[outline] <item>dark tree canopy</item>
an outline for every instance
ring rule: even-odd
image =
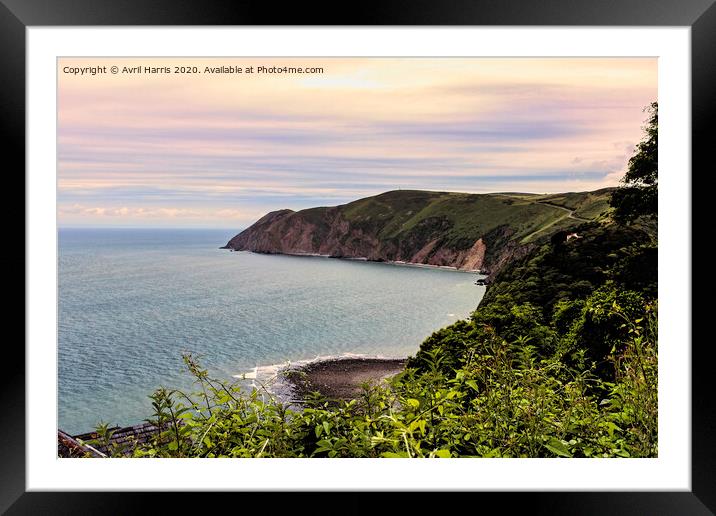
[[[614,217],[617,222],[624,223],[629,223],[642,216],[657,217],[658,199],[658,103],[653,102],[645,109],[649,114],[645,128],[645,137],[636,147],[636,153],[630,158],[627,171],[621,181],[623,185],[612,194],[610,204],[614,209]]]

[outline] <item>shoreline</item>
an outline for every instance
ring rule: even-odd
[[[447,270],[464,273],[474,273],[485,276],[490,275],[481,269],[462,269],[452,266],[445,266],[412,262],[385,260],[371,260],[366,257],[352,257],[334,256],[325,254],[313,253],[267,253],[248,250],[236,250],[226,247],[222,247],[218,249],[227,249],[231,252],[249,253],[261,255],[272,255],[302,257],[315,257],[336,259],[354,261],[359,261],[371,263],[381,263],[391,265],[420,268],[439,269]]]
[[[310,392],[317,391],[330,401],[350,400],[356,398],[362,391],[362,384],[366,383],[375,384],[386,382],[392,376],[404,371],[407,358],[342,357],[335,357],[287,367],[282,371],[282,375],[291,390],[294,397],[302,401]]]
[[[271,371],[276,383],[266,386],[271,395],[289,405],[300,406],[311,391],[318,391],[330,402],[355,399],[362,391],[362,383],[379,384],[386,381],[393,376],[404,371],[407,358],[394,358],[354,355],[341,356],[319,357],[311,360],[257,367],[253,371],[232,376],[238,380],[256,380],[260,369]],[[127,426],[114,425],[112,428],[121,430],[120,434],[142,432],[148,424],[136,422]],[[79,437],[85,439],[93,438],[95,430],[88,430],[80,433],[66,433],[72,439]],[[58,432],[65,433],[58,425]]]

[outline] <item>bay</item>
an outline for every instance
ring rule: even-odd
[[[229,381],[235,375],[276,364],[351,354],[401,358],[416,353],[421,342],[436,330],[470,314],[482,297],[486,288],[474,285],[475,274],[448,270],[325,258],[256,254],[218,249],[238,232],[231,230],[68,229],[59,230],[58,299],[58,427],[73,434],[91,430],[100,421],[122,426],[139,423],[152,413],[148,395],[160,385],[191,390],[191,380],[182,363],[181,352],[195,353],[212,375]]]

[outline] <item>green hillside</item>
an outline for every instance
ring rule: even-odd
[[[358,200],[341,207],[346,218],[354,223],[375,227],[378,238],[402,240],[407,236],[420,230],[425,221],[444,220],[449,227],[443,237],[443,243],[458,249],[469,247],[474,241],[500,226],[508,226],[513,232],[513,239],[521,239],[568,217],[569,213],[560,207],[575,211],[574,215],[589,220],[595,219],[608,209],[609,188],[593,192],[567,193],[542,196],[534,194],[477,194],[400,190],[387,192],[379,195]]]
[[[374,261],[396,261],[454,267],[465,270],[497,270],[506,263],[513,253],[522,254],[560,230],[574,230],[584,223],[608,219],[610,188],[593,192],[575,192],[545,195],[522,193],[479,194],[409,190],[396,190],[333,207],[317,207],[298,211],[280,210],[268,214],[229,241],[225,247],[237,250],[276,254],[316,254],[348,258],[362,258]]]
[[[605,218],[610,212],[609,200],[614,189],[612,188],[606,188],[590,192],[573,192],[561,194],[553,194],[542,196],[534,200],[547,204],[563,207],[574,211],[574,216],[589,219],[596,219]]]

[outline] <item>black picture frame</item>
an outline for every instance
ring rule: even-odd
[[[713,168],[708,130],[716,116],[716,7],[713,0],[550,0],[541,2],[508,0],[466,0],[445,2],[388,0],[350,4],[292,3],[279,7],[269,2],[178,0],[66,0],[50,2],[39,0],[0,0],[0,121],[4,130],[3,155],[7,175],[19,183],[11,191],[25,190],[19,170],[25,170],[25,29],[34,26],[177,25],[400,25],[613,26],[691,26],[692,60],[692,170],[701,187],[692,189],[694,207],[704,200]],[[716,514],[716,406],[711,385],[710,339],[692,338],[692,490],[688,492],[653,492],[471,493],[471,503],[495,502],[541,514]],[[3,415],[0,430],[0,511],[10,514],[112,514],[149,511],[153,497],[159,496],[165,513],[181,507],[182,513],[195,508],[207,509],[206,500],[193,494],[25,492],[25,355],[15,339],[5,341],[0,407]],[[10,243],[3,258],[7,272],[19,269],[26,262],[24,229],[6,221],[4,234]],[[341,512],[362,513],[376,509],[363,493],[345,493]],[[693,326],[703,326],[707,304],[697,306],[695,300],[711,286],[709,281],[700,281],[692,287]],[[244,508],[267,495],[240,493],[234,495],[213,493],[210,507],[218,507],[228,496],[241,497]],[[405,512],[425,503],[426,495],[394,496]],[[309,493],[292,493],[285,503],[300,507]],[[21,302],[9,308],[8,321],[20,320]],[[692,236],[708,220],[693,217]],[[274,492],[271,496],[271,513],[282,509]],[[692,251],[692,269],[700,256]]]

